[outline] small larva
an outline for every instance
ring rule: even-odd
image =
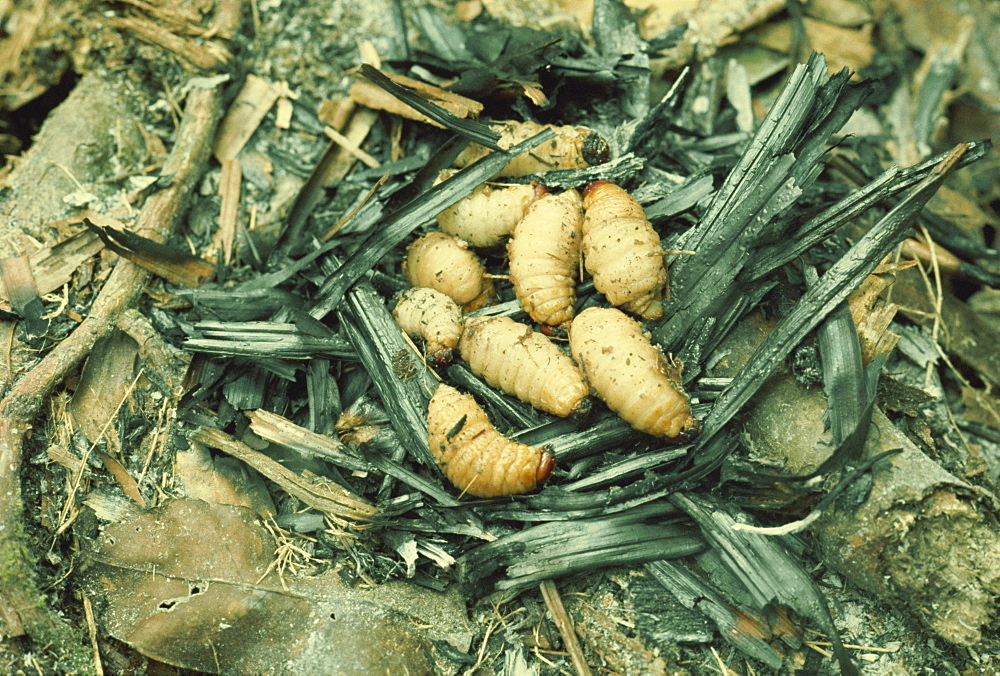
[[[554,466],[553,456],[539,448],[525,445],[510,440],[496,430],[483,410],[470,395],[461,393],[450,386],[441,384],[428,405],[428,438],[430,451],[442,471],[455,487],[467,494],[478,497],[493,497],[529,493],[548,478]]]
[[[517,223],[507,247],[510,265],[510,278],[521,306],[536,322],[552,326],[567,326],[572,319],[581,248],[583,215],[582,199],[576,190],[569,190],[557,195],[551,194],[541,196],[530,205],[523,218]]]
[[[570,329],[570,350],[596,395],[635,429],[657,436],[674,438],[691,431],[695,425],[687,397],[681,386],[677,369],[669,364],[660,350],[644,335],[640,324],[617,309],[609,308],[588,308],[575,318]]]
[[[560,416],[566,416],[589,407],[588,388],[579,369],[570,357],[561,351],[551,340],[527,326],[503,316],[468,318],[459,346],[460,355],[469,365],[471,370],[491,385],[541,410]]]
[[[510,184],[506,185],[492,185],[485,183],[477,187],[472,193],[437,215],[438,224],[443,232],[460,238],[477,248],[490,248],[501,244],[524,214],[530,204],[540,194],[540,190],[533,185]],[[447,170],[440,173],[442,177],[452,172]]]
[[[458,238],[437,231],[424,234],[407,248],[407,255],[403,263],[403,270],[412,286],[436,289],[450,297],[466,312],[482,307],[494,297],[494,285],[485,275],[485,268],[475,253],[470,250],[467,243]]]
[[[667,282],[667,274],[659,237],[646,217],[640,204],[623,189],[608,181],[594,181],[584,191],[583,255],[586,269],[593,277],[595,288],[606,296],[610,303],[647,319],[657,319],[663,316],[662,300]]]
[[[429,361],[437,366],[451,361],[454,350],[457,346],[463,329],[461,311],[457,304],[445,294],[430,288],[415,287],[402,293],[396,306],[392,312],[401,329],[410,336],[418,336],[425,341]]]
[[[523,122],[493,122],[489,127],[502,135],[497,146],[507,149],[546,129],[551,129],[558,135],[552,139],[510,161],[498,175],[517,177],[559,169],[580,169],[605,162],[609,159],[609,145],[597,132],[583,127],[544,125],[529,121]],[[456,166],[463,167],[483,157],[493,151],[477,144],[471,144],[455,161]]]

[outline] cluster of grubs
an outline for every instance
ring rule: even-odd
[[[413,288],[402,294],[393,313],[405,333],[423,339],[430,363],[446,364],[456,352],[488,384],[542,410],[558,416],[581,415],[589,409],[589,393],[596,395],[635,429],[660,437],[680,438],[693,430],[695,422],[676,369],[650,341],[637,322],[616,307],[645,319],[661,318],[667,275],[659,237],[638,203],[624,189],[607,181],[594,181],[580,193],[573,188],[556,194],[534,185],[485,184],[436,217],[441,230],[425,234],[410,245],[402,267]],[[512,442],[495,429],[473,397],[441,384],[428,405],[429,448],[447,478],[464,493],[482,498],[531,492],[550,475],[554,458],[543,449]],[[557,168],[583,168],[606,159],[608,145],[593,131],[575,127],[554,127],[556,139],[511,161],[499,175],[516,177]],[[544,332],[504,316],[463,317],[489,303],[495,296],[494,286],[474,249],[495,249],[506,241],[510,280],[521,307]],[[581,269],[580,261],[613,308],[590,308],[575,316],[575,292]],[[501,147],[508,147],[542,130],[539,125],[510,123],[501,126]],[[546,336],[568,330],[570,355]],[[488,151],[473,147],[456,161],[460,167]]]

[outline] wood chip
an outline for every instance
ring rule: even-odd
[[[410,119],[427,123],[444,129],[444,127],[398,99],[370,81],[360,80],[352,84],[350,91],[351,99],[357,103],[373,109],[382,110]],[[394,82],[412,89],[425,98],[461,118],[475,118],[483,111],[483,105],[478,102],[412,78],[389,73],[383,73]]]
[[[333,128],[339,130],[343,129],[351,117],[354,112],[356,105],[354,101],[348,98],[333,100],[325,99],[321,102],[317,112],[317,116],[320,121]]]
[[[376,513],[376,508],[366,501],[344,488],[312,476],[301,476],[286,468],[266,455],[258,452],[217,429],[201,427],[190,435],[193,440],[225,452],[245,462],[265,476],[276,483],[284,490],[311,507],[327,514],[352,521],[369,521]]]
[[[41,309],[41,302],[28,256],[23,255],[16,257],[11,257],[0,260],[0,279],[4,293],[15,311],[25,317]]]
[[[213,153],[220,162],[235,158],[258,127],[265,116],[278,99],[279,89],[269,81],[253,74],[248,74],[244,86],[231,104],[218,128],[213,144]]]
[[[323,132],[344,150],[370,168],[377,168],[381,165],[376,159],[356,145],[349,139],[331,127],[325,127]]]
[[[242,174],[242,167],[239,159],[233,159],[221,160],[222,168],[219,185],[219,192],[221,200],[220,213],[218,220],[218,230],[213,240],[211,250],[216,251],[221,249],[223,256],[223,265],[227,267],[231,264],[234,248],[234,241],[238,216]]]
[[[126,468],[117,459],[103,452],[97,452],[107,471],[112,475],[121,488],[124,494],[135,502],[141,507],[146,507],[146,502],[139,491],[138,485],[135,479],[131,476]]]
[[[357,161],[355,157],[341,145],[326,165],[317,168],[321,170],[320,185],[329,186],[345,177]],[[377,114],[370,110],[358,110],[352,118],[344,138],[357,149],[364,141],[377,119]]]
[[[901,337],[888,329],[899,307],[895,304],[887,302],[882,296],[896,278],[892,272],[880,275],[878,270],[867,278],[847,299],[858,334],[863,364],[867,365],[875,356],[892,352]]]

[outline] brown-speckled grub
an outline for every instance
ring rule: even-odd
[[[570,344],[571,352],[597,396],[634,428],[655,436],[677,438],[692,431],[695,426],[687,396],[682,389],[675,369],[643,333],[641,325],[617,309],[609,308],[589,308],[576,317],[570,328]]]
[[[483,410],[470,395],[464,394],[447,385],[441,384],[430,401],[428,413],[428,440],[431,453],[446,476],[463,493],[477,497],[494,497],[529,493],[548,478],[554,465],[553,456],[539,448],[511,441],[496,430]]]

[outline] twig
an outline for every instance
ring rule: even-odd
[[[28,633],[42,645],[68,639],[69,628],[48,608],[37,588],[35,571],[21,522],[23,504],[20,489],[21,450],[24,437],[52,389],[68,375],[90,352],[98,339],[109,333],[118,317],[137,300],[150,276],[148,272],[125,260],[120,260],[93,303],[90,314],[71,334],[54,348],[30,371],[21,378],[0,402],[0,511],[0,551],[7,552],[0,575],[0,635],[13,636]],[[196,89],[190,93],[175,145],[164,166],[163,174],[172,177],[171,185],[148,198],[137,220],[137,232],[161,242],[179,221],[187,199],[205,169],[215,127],[220,115],[220,90]]]
[[[544,580],[538,585],[547,607],[568,651],[576,673],[580,676],[591,676],[591,671],[586,662],[581,645],[571,621],[565,609],[555,583],[551,580]]]
[[[90,641],[93,652],[94,668],[94,672],[96,676],[104,676],[104,671],[97,638],[97,628],[91,601],[87,595],[83,592],[82,600]]]

